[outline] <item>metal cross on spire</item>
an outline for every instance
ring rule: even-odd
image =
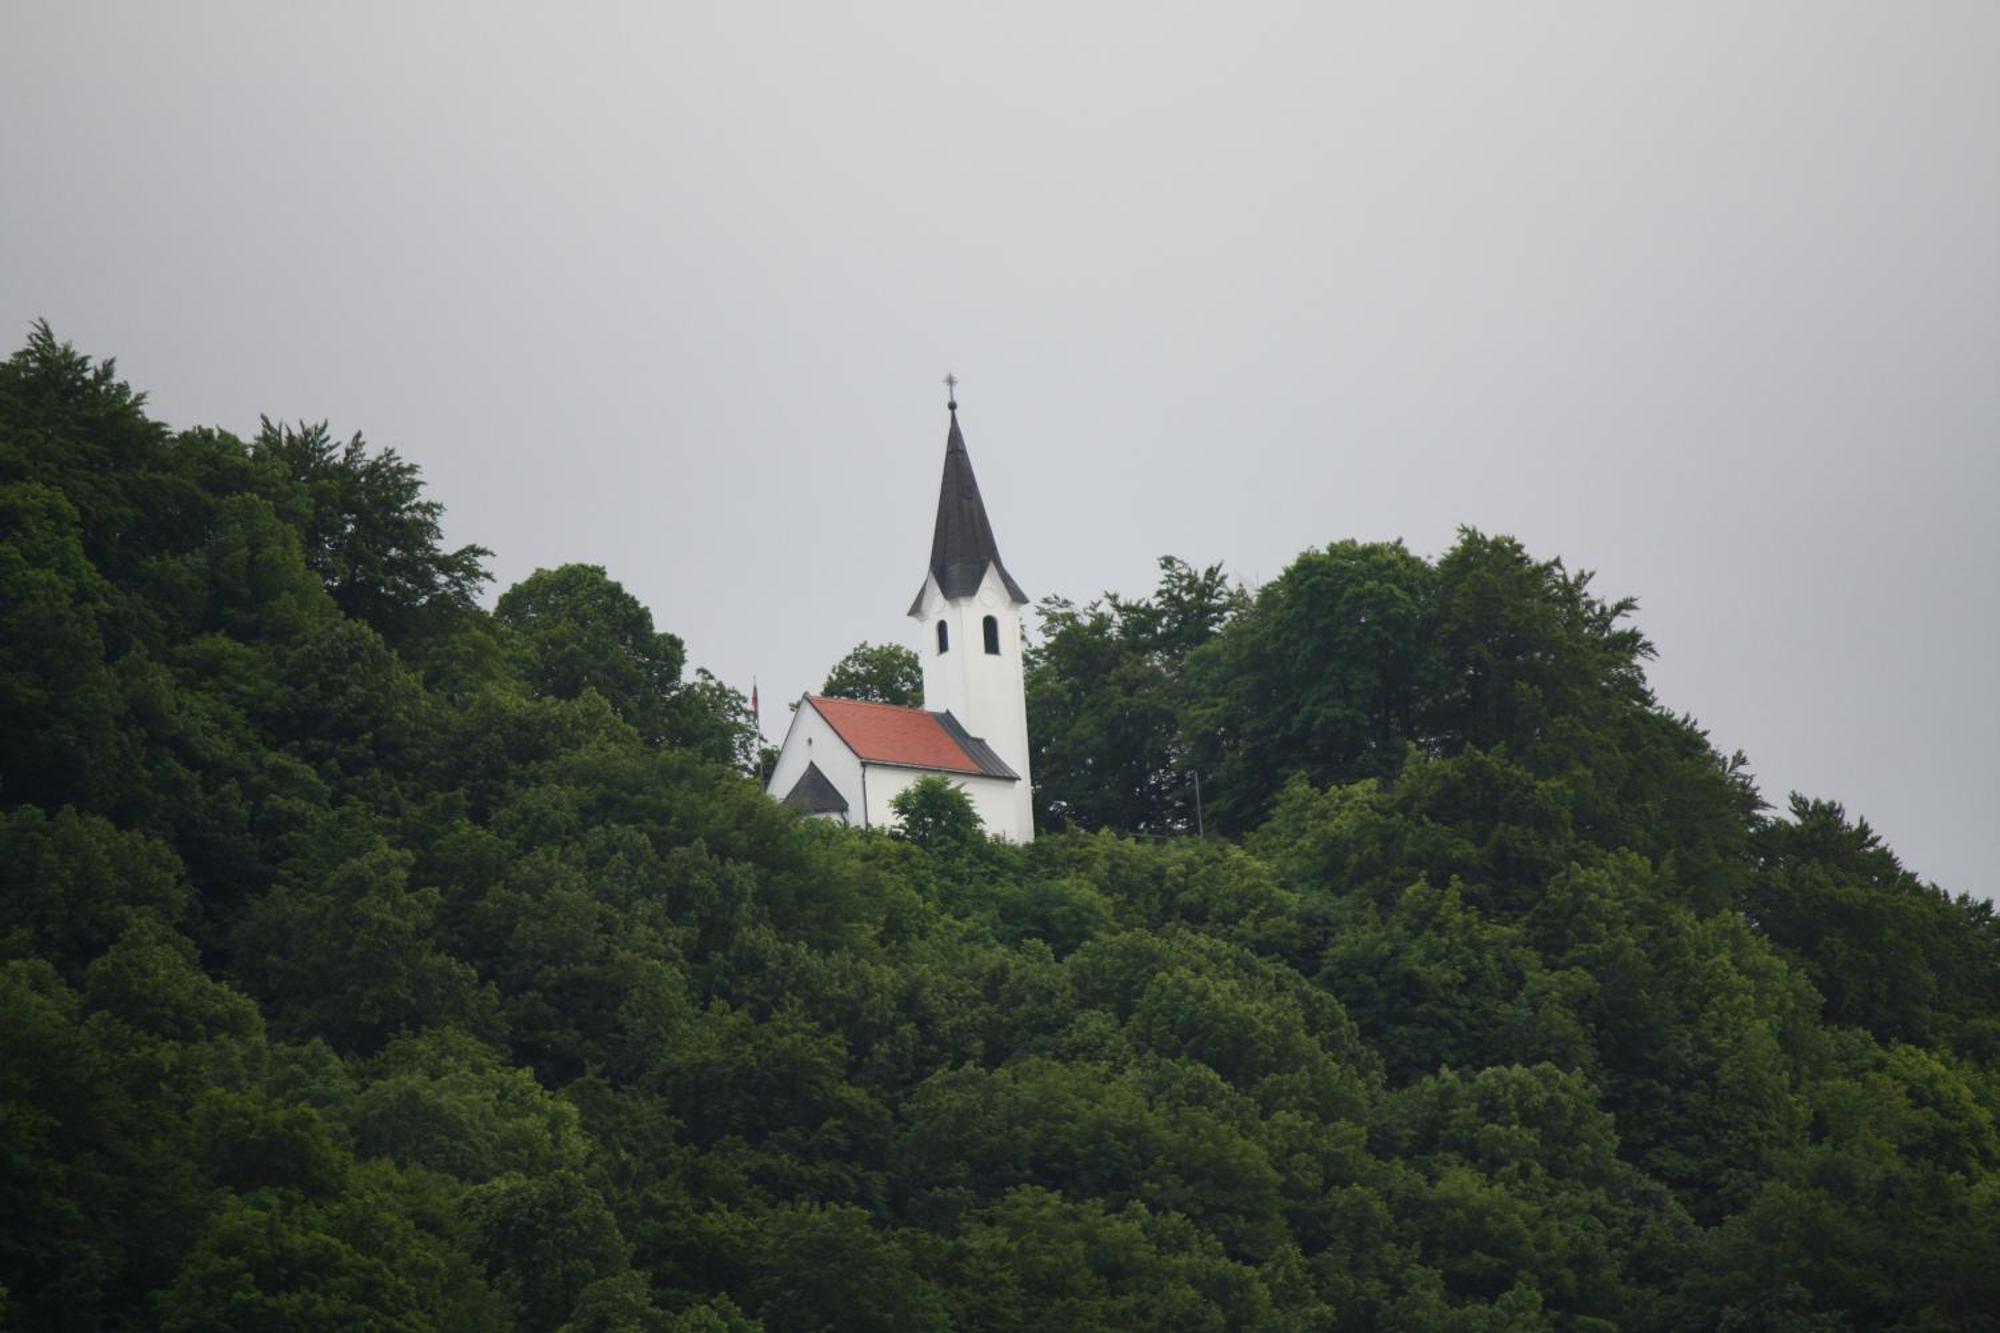
[[[957,405],[955,392],[958,379],[953,373],[948,372],[943,381],[948,390],[948,409],[955,412]]]

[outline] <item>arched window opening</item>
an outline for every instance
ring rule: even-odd
[[[947,622],[941,619],[936,624],[937,653],[942,654],[947,653],[949,646],[949,640]]]
[[[1001,652],[998,623],[996,617],[988,614],[983,621],[984,648],[987,655],[997,655]]]

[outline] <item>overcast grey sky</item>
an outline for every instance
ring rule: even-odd
[[[1867,816],[1915,870],[1960,892],[2000,890],[1996,592],[2000,555],[2000,4],[1325,5],[107,5],[10,1],[0,11],[0,330],[17,346],[33,317],[123,368],[168,423],[254,430],[258,414],[326,420],[415,459],[448,509],[448,537],[492,546],[499,586],[563,561],[601,562],[729,682],[761,681],[768,729],[856,641],[912,638],[902,613],[923,572],[944,435],[942,374],[959,373],[965,430],[1008,566],[1032,595],[1146,591],[1163,552],[1266,580],[1308,545],[1396,537],[1434,556],[1468,523],[1596,571],[1602,593],[1639,596],[1662,702],[1700,717],[1722,750],[1745,749],[1769,800],[1798,787]]]

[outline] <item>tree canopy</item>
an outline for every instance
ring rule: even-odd
[[[910,788],[899,837],[813,822],[768,799],[748,775],[741,695],[686,663],[682,644],[602,568],[541,570],[481,608],[482,551],[448,547],[414,465],[318,427],[169,431],[114,372],[37,327],[0,374],[0,1318],[21,1329],[767,1329],[1834,1330],[1993,1328],[2000,1295],[2000,932],[1989,905],[1927,885],[1835,800],[1764,806],[1742,762],[1652,699],[1634,609],[1511,539],[1468,531],[1435,561],[1393,544],[1333,543],[1253,591],[1173,559],[1148,597],[1047,603],[1028,683],[1045,835],[1027,848],[989,840],[948,781]],[[896,655],[871,648],[849,677],[896,681]],[[1197,772],[1209,837],[1192,836]]]
[[[828,696],[917,708],[922,702],[922,667],[916,653],[906,646],[895,644],[877,645],[863,642],[853,649],[831,669],[820,691]]]

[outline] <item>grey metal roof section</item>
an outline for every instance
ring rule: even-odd
[[[810,762],[791,790],[784,798],[784,804],[811,814],[845,813],[850,809],[847,801],[814,762]]]
[[[990,562],[1015,603],[1030,601],[1002,564],[956,415],[956,403],[952,407],[945,461],[929,568],[946,598],[966,597],[976,592]],[[921,587],[908,614],[920,614],[923,594]]]
[[[971,735],[950,711],[933,714],[951,737],[979,768],[982,775],[1016,781],[1020,778],[991,748],[983,739]]]

